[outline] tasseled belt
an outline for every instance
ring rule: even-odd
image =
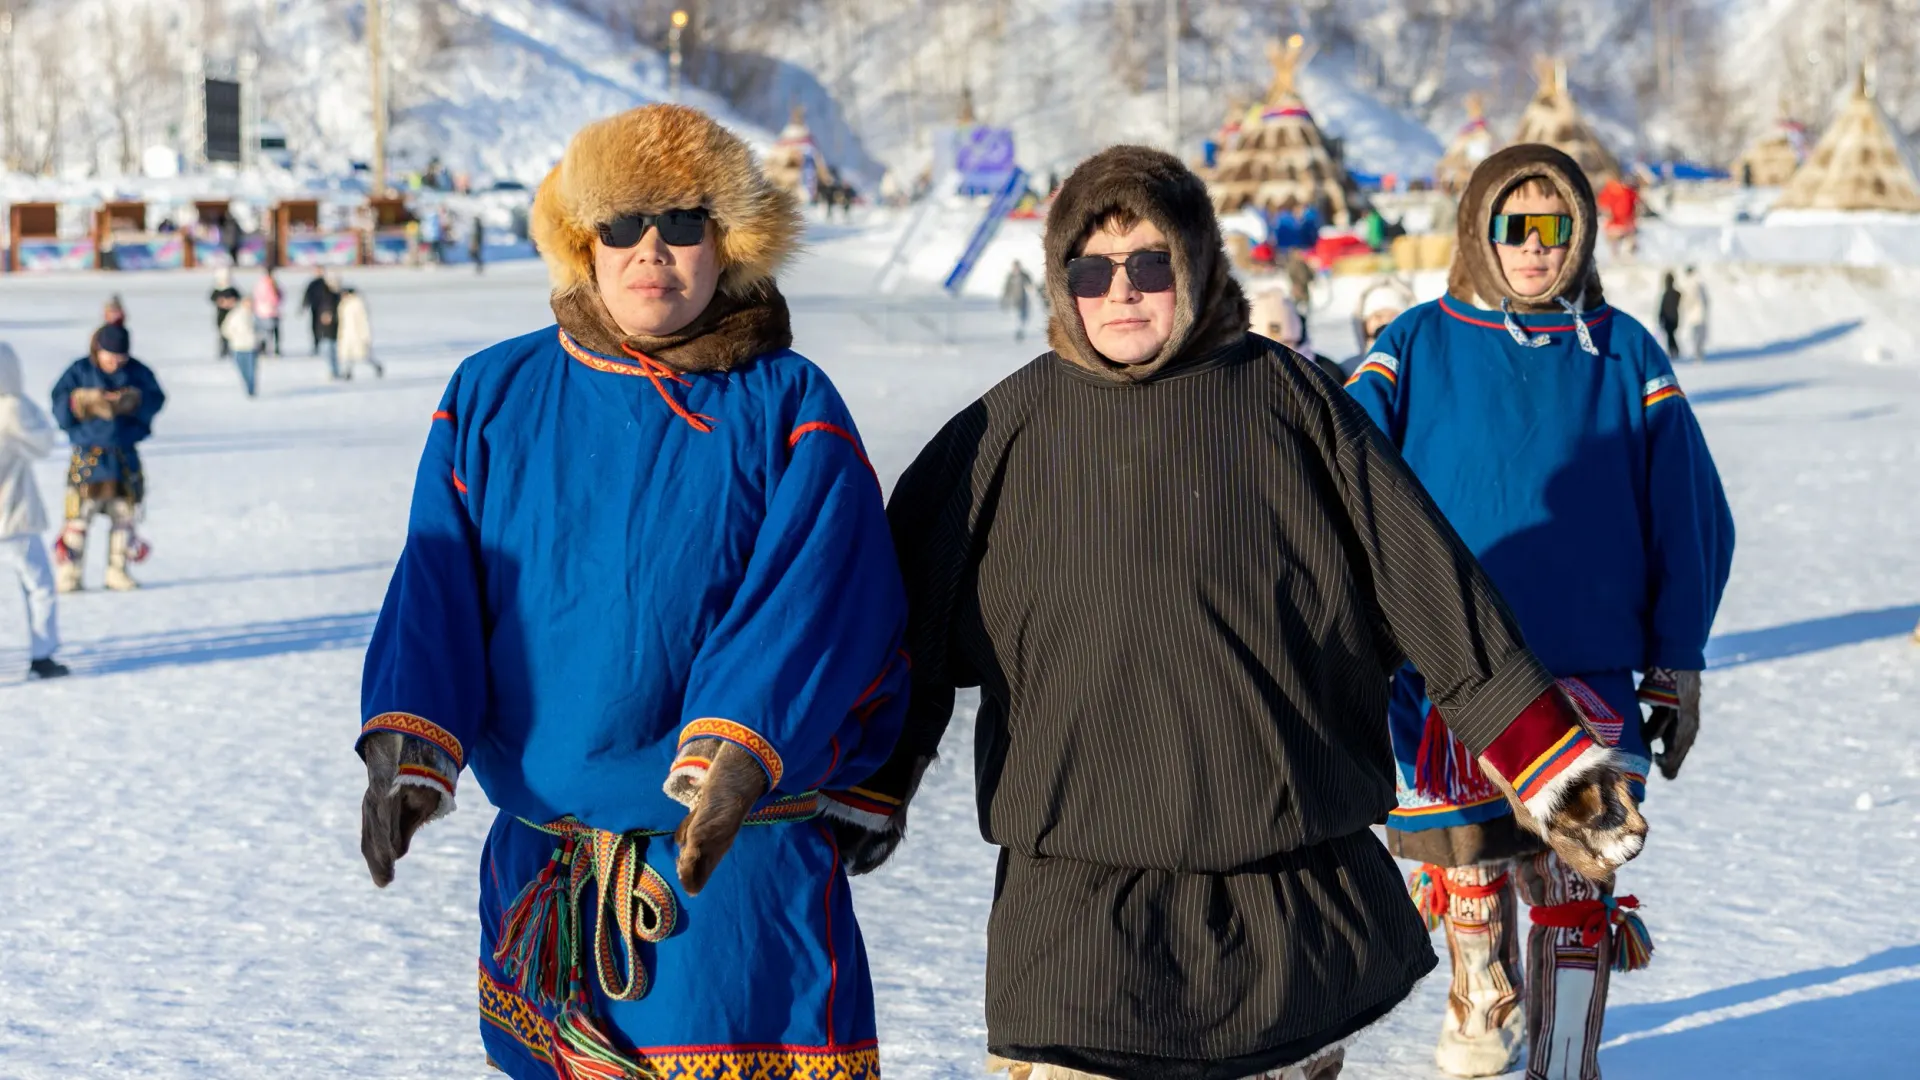
[[[622,833],[594,829],[569,816],[550,823],[521,822],[559,839],[550,861],[506,909],[493,959],[520,995],[555,1016],[555,1065],[564,1079],[618,1080],[648,1076],[644,1065],[618,1050],[592,1015],[591,999],[581,965],[582,930],[591,935],[594,972],[602,992],[611,1000],[625,1002],[642,999],[650,989],[651,975],[638,952],[636,942],[656,944],[671,936],[678,922],[679,904],[670,883],[645,860],[650,840],[672,830],[638,830]],[[744,819],[748,827],[810,820],[821,812],[817,791],[777,799]],[[587,883],[600,882],[590,930],[583,925],[582,901]],[[614,934],[617,929],[620,957],[615,955]]]

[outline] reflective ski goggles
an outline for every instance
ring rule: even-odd
[[[599,239],[607,248],[626,249],[636,246],[650,227],[658,229],[661,240],[669,246],[686,247],[699,245],[705,238],[705,224],[710,218],[710,212],[703,208],[669,209],[657,214],[627,214],[597,225]]]
[[[1171,290],[1174,285],[1174,272],[1170,252],[1149,250],[1127,253],[1124,259],[1116,262],[1116,255],[1092,255],[1069,259],[1066,264],[1068,289],[1074,297],[1091,299],[1103,296],[1108,292],[1115,270],[1123,264],[1133,288],[1143,293],[1157,293]]]
[[[1550,248],[1566,246],[1572,241],[1573,219],[1568,215],[1546,214],[1512,215],[1497,214],[1492,217],[1490,238],[1494,243],[1507,246],[1524,246],[1529,233],[1537,232],[1543,245]]]

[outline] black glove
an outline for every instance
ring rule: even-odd
[[[1678,671],[1656,668],[1646,673],[1639,690],[1640,701],[1650,706],[1649,714],[1640,724],[1643,738],[1662,774],[1668,780],[1675,779],[1699,731],[1700,719],[1701,677],[1698,671]]]
[[[857,876],[872,872],[888,860],[906,836],[908,809],[926,771],[937,758],[931,755],[917,758],[912,763],[907,788],[899,808],[881,820],[870,814],[848,815],[837,813],[830,801],[827,821],[834,834],[843,867],[849,875]]]
[[[450,758],[438,748],[396,732],[382,731],[367,735],[360,748],[367,769],[368,785],[362,802],[361,847],[375,886],[385,888],[394,878],[394,863],[408,852],[412,836],[425,824],[454,810],[453,786],[458,772]],[[403,776],[401,765],[413,766]]]

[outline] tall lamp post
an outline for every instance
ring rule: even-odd
[[[387,157],[386,150],[388,115],[385,82],[385,59],[383,51],[384,12],[381,0],[367,0],[367,33],[371,64],[371,107],[373,123],[373,141],[372,184],[374,196],[384,196],[387,188]]]
[[[670,99],[677,103],[680,97],[682,62],[682,34],[689,21],[688,13],[683,9],[677,9],[671,14],[669,35]]]
[[[10,11],[0,12],[0,36],[4,45],[4,54],[0,56],[0,63],[4,63],[5,115],[6,132],[4,144],[0,144],[0,167],[9,172],[16,169],[15,88],[13,55],[14,23],[14,14]]]

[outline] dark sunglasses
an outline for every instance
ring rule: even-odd
[[[1566,246],[1572,240],[1573,220],[1570,215],[1540,214],[1518,215],[1499,214],[1492,217],[1491,230],[1491,242],[1506,246],[1524,246],[1529,233],[1538,232],[1543,245],[1550,248]]]
[[[1171,290],[1174,286],[1174,274],[1170,252],[1162,251],[1136,251],[1129,254],[1119,263],[1110,255],[1083,256],[1068,260],[1066,264],[1068,289],[1073,295],[1080,298],[1096,298],[1107,294],[1115,270],[1123,264],[1132,287],[1143,293],[1157,293]]]
[[[710,212],[704,208],[669,209],[657,214],[626,214],[596,226],[600,240],[607,247],[624,249],[636,246],[650,227],[658,229],[661,240],[669,246],[686,247],[699,245],[705,239],[705,224],[710,218]]]

